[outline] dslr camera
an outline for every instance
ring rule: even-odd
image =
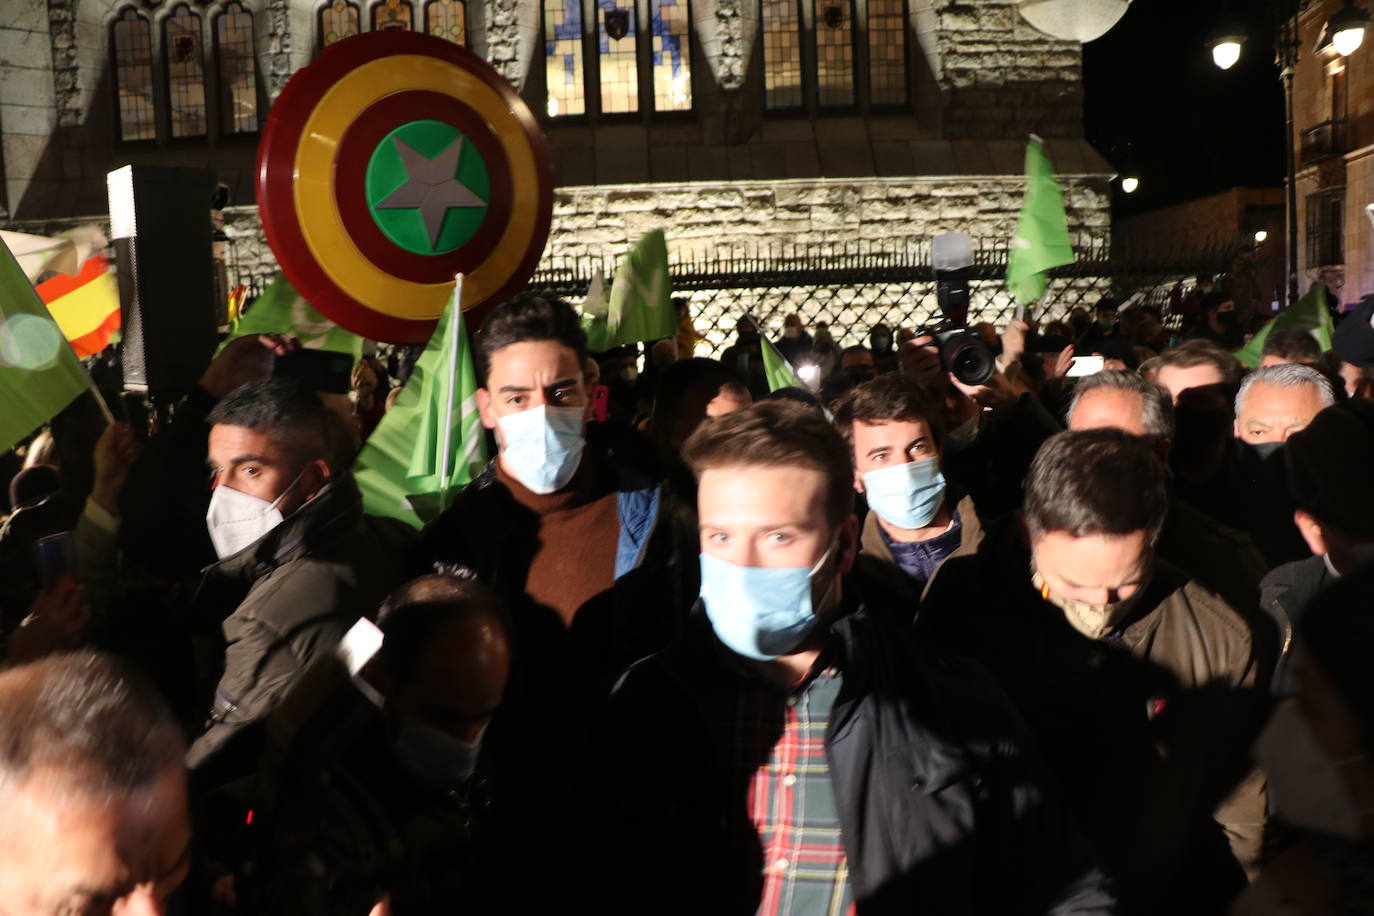
[[[932,260],[937,283],[937,299],[943,318],[940,323],[920,330],[918,336],[933,336],[944,368],[963,384],[973,386],[984,384],[996,371],[995,355],[980,338],[967,330],[967,318],[969,307],[969,275],[973,260],[971,239],[966,233],[944,233],[932,239]]]

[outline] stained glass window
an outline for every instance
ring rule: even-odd
[[[216,18],[214,32],[218,69],[222,131],[227,134],[250,133],[258,131],[258,107],[255,60],[253,50],[253,17],[237,2],[228,3]]]
[[[818,104],[822,106],[843,106],[855,104],[854,82],[853,12],[852,0],[815,0],[815,31],[817,68]]]
[[[638,81],[634,0],[597,0],[599,65],[601,109],[603,113],[630,113],[638,110]]]
[[[690,61],[690,20],[687,0],[650,0],[652,35],[652,63],[654,106],[657,111],[688,110],[692,107],[692,95]]]
[[[409,0],[384,0],[372,6],[372,30],[396,29],[405,30],[413,30],[413,8]]]
[[[118,107],[119,137],[126,141],[154,139],[157,132],[153,94],[153,74],[151,29],[148,20],[129,7],[115,20],[112,30],[113,58]]]
[[[799,108],[803,105],[801,53],[797,0],[762,0],[761,14],[763,37],[764,63],[765,107],[771,109]]]
[[[201,17],[183,3],[163,20],[164,60],[166,66],[172,137],[203,136],[206,132],[206,95]]]
[[[467,45],[466,3],[462,0],[430,0],[425,5],[425,29],[428,33],[454,42],[460,45]]]
[[[546,72],[547,108],[549,116],[581,115],[586,112],[584,82],[583,45],[583,18],[580,0],[544,0],[544,25],[546,52]]]
[[[339,40],[359,34],[360,25],[360,13],[358,5],[348,0],[333,0],[320,10],[320,26],[321,46],[327,46]]]
[[[908,88],[906,64],[906,45],[907,37],[906,14],[903,0],[868,0],[868,26],[870,101],[873,105],[904,104],[908,101]]]

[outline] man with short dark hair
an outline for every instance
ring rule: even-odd
[[[328,651],[359,617],[366,616],[401,577],[412,533],[402,522],[363,515],[361,493],[341,463],[333,416],[315,394],[294,379],[276,378],[237,387],[210,411],[209,461],[214,489],[205,521],[220,561],[206,570],[194,611],[203,620],[221,620],[226,645],[222,673],[214,693],[207,731],[193,744],[187,760],[199,780],[222,781],[244,773],[255,763],[254,740],[230,753],[230,741],[271,712],[317,655]]]
[[[1260,581],[1269,567],[1249,536],[1204,514],[1173,495],[1171,487],[1168,515],[1156,547],[1158,555],[1188,573],[1194,580],[1223,597],[1237,612],[1248,612],[1258,598]],[[1066,415],[1068,429],[1075,431],[1113,427],[1148,441],[1162,462],[1167,465],[1174,438],[1174,416],[1169,392],[1131,371],[1108,370],[1080,379]],[[1266,649],[1272,649],[1269,628],[1261,628]]]
[[[1124,902],[1145,912],[1216,912],[1244,882],[1243,870],[1256,865],[1265,810],[1260,778],[1253,774],[1238,785],[1257,712],[1254,688],[1259,676],[1249,626],[1231,608],[1152,552],[1169,506],[1164,467],[1147,441],[1114,428],[1061,433],[1042,446],[1027,477],[1023,527],[1009,523],[989,532],[975,556],[954,558],[944,564],[930,585],[917,620],[918,636],[967,654],[991,668],[1032,726],[1109,874],[1120,882]],[[1189,888],[1186,904],[1172,891]],[[1163,910],[1157,894],[1170,894]]]
[[[0,833],[0,912],[7,914],[94,914],[159,913],[189,870],[191,849],[183,739],[165,706],[153,689],[107,656],[88,652],[56,656],[0,673],[0,808],[5,814]]]
[[[1292,638],[1305,607],[1315,596],[1338,579],[1374,561],[1374,485],[1364,471],[1374,459],[1374,405],[1364,399],[1353,399],[1322,410],[1304,429],[1294,434],[1284,446],[1284,461],[1295,510],[1292,519],[1313,555],[1275,567],[1261,582],[1260,610],[1273,617],[1282,631],[1282,653],[1274,677],[1275,690],[1282,695],[1294,695],[1297,686],[1287,660]]]
[[[1237,384],[1242,369],[1235,357],[1215,343],[1207,340],[1189,340],[1180,346],[1166,351],[1159,357],[1156,382],[1170,392],[1173,402],[1177,406],[1185,393],[1195,390],[1223,389]]]
[[[681,627],[694,560],[681,552],[663,504],[662,488],[626,471],[616,453],[601,454],[587,447],[585,428],[589,395],[582,372],[587,343],[576,312],[564,301],[526,294],[493,309],[476,338],[479,389],[476,398],[484,425],[493,432],[500,452],[487,468],[455,497],[453,505],[424,531],[421,559],[467,566],[496,591],[509,610],[516,652],[509,695],[492,727],[488,748],[517,808],[512,813],[531,860],[556,848],[560,856],[547,864],[557,878],[540,887],[551,895],[581,869],[573,861],[578,806],[593,804],[581,787],[587,717],[595,712],[615,678],[631,662],[664,645]],[[549,747],[559,748],[563,759],[551,774],[547,754]]]
[[[891,611],[868,608],[846,575],[854,561],[859,531],[851,510],[853,471],[848,446],[819,411],[787,401],[765,401],[704,426],[689,440],[684,454],[698,476],[702,594],[684,641],[631,667],[612,696],[605,778],[610,796],[607,858],[616,868],[605,882],[611,912],[640,914],[916,912],[985,913],[1111,912],[1112,900],[1063,817],[1018,720],[980,672],[906,639],[906,631],[883,620]]]
[[[1296,363],[1305,365],[1314,366],[1320,362],[1322,355],[1321,347],[1309,331],[1295,328],[1279,328],[1273,330],[1266,336],[1262,350],[1261,367]]]
[[[861,345],[845,347],[840,353],[835,369],[822,383],[821,398],[823,402],[829,403],[839,398],[855,385],[861,384],[876,377],[878,372],[873,352]]]
[[[940,563],[956,552],[971,553],[983,534],[972,499],[957,489],[949,489],[941,468],[942,429],[938,407],[916,384],[894,373],[853,388],[835,407],[835,425],[852,448],[855,490],[866,498],[869,510],[860,535],[862,553],[904,573],[918,596]]]
[[[255,800],[256,862],[243,886],[270,913],[312,916],[370,912],[384,898],[396,913],[492,912],[498,894],[507,911],[515,911],[521,888],[498,880],[493,869],[507,867],[491,803],[499,793],[490,790],[481,757],[484,734],[503,697],[510,666],[510,647],[501,607],[489,590],[472,579],[433,573],[405,584],[386,599],[377,613],[376,630],[363,621],[345,640],[341,660],[332,659],[284,703],[272,722],[273,749],[258,785],[272,789]],[[382,641],[370,657],[365,637],[378,638]]]

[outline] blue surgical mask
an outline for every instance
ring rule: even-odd
[[[395,753],[405,768],[421,784],[435,789],[463,784],[470,778],[475,770],[480,752],[485,725],[474,742],[465,742],[425,723],[403,716],[392,746]]]
[[[930,458],[865,472],[862,479],[869,507],[889,524],[904,530],[920,529],[928,525],[941,506],[946,490],[946,483],[936,459]]]
[[[585,444],[583,429],[586,407],[561,407],[543,405],[498,418],[497,422],[504,440],[501,456],[504,468],[530,491],[541,495],[555,492],[567,484],[577,470]]]
[[[831,555],[832,546],[813,567],[775,568],[738,566],[707,554],[701,554],[701,595],[707,615],[718,638],[731,650],[745,657],[761,661],[773,660],[792,651],[804,641],[818,622],[812,603],[812,578]]]

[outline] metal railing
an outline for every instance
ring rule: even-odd
[[[1300,164],[1305,165],[1338,156],[1348,151],[1348,124],[1346,119],[1342,118],[1322,122],[1302,131],[1300,141]]]

